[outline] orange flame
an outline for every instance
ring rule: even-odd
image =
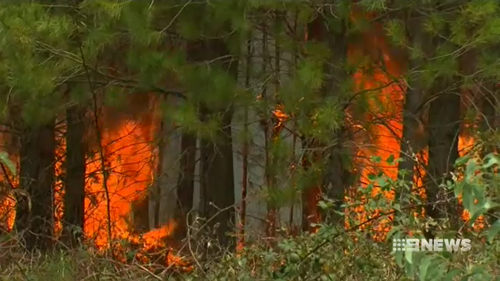
[[[109,248],[111,241],[122,240],[141,246],[143,251],[147,251],[156,247],[168,248],[164,241],[166,237],[170,236],[176,227],[176,223],[172,221],[160,228],[152,230],[142,235],[133,232],[132,203],[145,197],[149,187],[152,183],[152,176],[156,161],[156,154],[152,145],[151,136],[147,131],[152,128],[143,128],[136,122],[128,121],[114,130],[102,130],[102,144],[104,152],[108,176],[106,184],[109,201],[104,187],[101,163],[100,159],[87,159],[87,172],[89,176],[86,185],[84,235],[100,250],[105,250]],[[5,229],[12,230],[15,218],[15,201],[10,196],[2,199],[0,206],[1,221],[6,223]],[[55,196],[56,207],[55,216],[56,220],[55,231],[56,235],[61,233],[61,221],[63,214],[63,192],[61,183],[57,181]],[[169,252],[165,261],[168,265],[174,263],[188,267],[180,258]],[[57,155],[64,155],[65,145],[62,138],[58,149]],[[60,175],[63,170],[62,162],[57,162],[56,167],[56,173]],[[108,222],[108,203],[110,211],[110,222]],[[109,237],[109,230],[111,230],[111,237]]]
[[[398,81],[402,75],[401,66],[391,56],[389,48],[384,39],[381,24],[375,24],[372,31],[366,33],[364,47],[370,48],[368,56],[373,56],[374,52],[382,61],[382,65],[366,72],[361,68],[354,76],[358,91],[367,91],[366,97],[369,101],[369,111],[367,119],[375,122],[367,136],[373,146],[361,148],[358,154],[358,160],[362,163],[361,176],[361,182],[364,188],[369,181],[368,175],[381,170],[392,179],[396,180],[398,171],[397,162],[392,165],[385,163],[374,165],[371,161],[371,157],[378,156],[384,161],[392,155],[397,160],[400,156],[400,141],[402,137],[402,113],[406,88]],[[427,148],[425,148],[418,157],[420,160],[416,168],[420,177],[416,179],[417,191],[425,199],[425,190],[417,187],[422,187],[422,179],[425,175],[423,167],[427,162]],[[383,219],[373,228],[375,239],[383,239],[390,228],[391,217]],[[474,144],[474,139],[460,134],[458,144],[461,157],[465,155]],[[378,215],[380,211],[375,211],[375,214],[368,214],[363,206],[359,206],[353,209],[355,218],[360,221],[366,221],[369,217]],[[358,46],[351,46],[349,50],[349,59],[358,59],[365,52]],[[386,200],[394,200],[394,191],[381,191],[379,186],[375,186],[372,193],[373,197],[382,192]],[[469,215],[465,209],[462,218],[468,221]],[[481,227],[483,218],[480,218],[475,228]],[[349,227],[348,221],[345,226]]]
[[[106,185],[109,196],[109,204],[107,201],[100,161],[92,161],[87,166],[92,176],[86,188],[87,196],[85,202],[85,208],[87,215],[84,228],[85,234],[93,238],[98,247],[104,247],[108,243],[110,238],[107,229],[107,206],[110,205],[110,211],[112,239],[127,239],[130,234],[130,221],[131,203],[144,197],[151,182],[154,166],[154,157],[150,144],[134,122],[127,122],[116,131],[104,131],[102,137],[106,160],[110,165],[110,170]]]

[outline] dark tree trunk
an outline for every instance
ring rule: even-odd
[[[335,207],[331,210],[324,210],[321,215],[327,221],[337,223],[343,227],[344,223],[344,217],[342,207],[345,193],[351,181],[352,176],[345,162],[347,149],[343,147],[346,136],[346,130],[341,129],[330,132],[329,139],[332,143],[321,143],[307,136],[304,136],[303,149],[317,148],[316,149],[328,148],[322,156],[317,153],[312,153],[311,158],[304,163],[304,168],[308,169],[310,165],[307,161],[321,161],[325,166],[323,170],[325,171],[317,183],[304,191],[303,198],[303,230],[310,229],[310,223],[319,221],[320,214],[317,209],[317,204],[322,194],[335,202]],[[331,57],[324,66],[324,72],[325,76],[323,85],[318,97],[318,103],[322,103],[325,98],[336,96],[342,101],[341,83],[344,83],[348,75],[346,71],[345,65],[347,58],[347,41],[345,32],[346,24],[345,20],[340,22],[340,30],[333,34],[329,34],[328,24],[327,20],[319,14],[313,21],[308,24],[308,41],[326,44],[330,51]],[[313,144],[314,147],[308,147]]]
[[[459,129],[460,121],[460,93],[447,89],[437,93],[437,95],[430,105],[428,129],[429,131],[429,147],[428,178],[426,186],[427,199],[429,204],[426,208],[426,213],[431,217],[436,219],[449,218],[452,220],[452,225],[456,226],[459,214],[456,203],[439,185],[448,180],[451,180],[450,172],[453,172],[454,164],[459,157],[458,150]],[[442,202],[447,200],[447,204]]]
[[[233,163],[233,150],[231,126],[233,112],[231,104],[226,108],[214,109],[203,103],[200,106],[200,115],[202,122],[214,117],[219,117],[221,121],[218,131],[214,132],[213,139],[200,139],[201,160],[200,167],[200,215],[209,221],[206,225],[211,232],[214,233],[219,244],[223,250],[234,250],[236,244],[234,238],[228,236],[228,232],[234,230],[235,222],[235,211],[233,207],[235,203],[235,193]],[[216,39],[188,43],[188,58],[195,62],[203,61],[210,62],[218,58],[229,55],[229,51],[224,41]],[[210,67],[225,69],[236,81],[237,77],[238,62],[231,60],[221,64],[213,63]],[[210,253],[216,249],[211,249]]]
[[[302,203],[302,231],[306,232],[315,230],[317,228],[312,225],[317,224],[321,221],[321,215],[318,209],[318,203],[321,198],[321,175],[313,165],[313,164],[318,162],[321,158],[319,151],[320,147],[315,141],[308,138],[302,138],[302,148],[304,151],[304,157],[302,162],[302,166],[308,177],[309,178],[308,185],[301,195]]]
[[[458,230],[461,215],[461,211],[457,201],[451,193],[447,189],[439,186],[453,180],[450,173],[454,170],[455,161],[459,158],[458,142],[460,133],[461,115],[460,109],[461,105],[461,86],[459,85],[460,77],[436,77],[431,90],[432,95],[429,111],[427,128],[428,132],[428,162],[426,179],[425,183],[427,199],[427,204],[425,210],[427,215],[434,219],[450,219],[450,228]],[[438,56],[437,50],[448,43],[441,37],[434,37],[432,41],[426,40],[432,44],[426,43],[426,45],[432,47],[433,56]],[[428,237],[434,236],[432,232],[427,230],[423,233]],[[440,9],[447,9],[446,5],[437,8]],[[445,32],[450,34],[449,26]],[[461,67],[463,71],[463,64]]]
[[[340,227],[344,227],[345,221],[344,211],[342,207],[347,189],[352,184],[354,175],[351,172],[350,166],[348,162],[350,158],[349,152],[349,148],[344,146],[348,136],[348,132],[343,123],[340,128],[332,132],[330,138],[334,145],[328,144],[330,148],[325,155],[326,167],[323,182],[323,193],[330,199],[335,201],[335,205],[334,209],[324,214],[325,220],[338,223]],[[331,76],[324,85],[324,96],[330,95],[339,96],[339,100],[343,100],[341,89],[341,85],[348,77],[345,64],[347,59],[347,40],[344,27],[339,33],[327,37],[332,56],[332,62],[326,65],[325,74]]]
[[[189,133],[184,133],[181,138],[181,148],[180,171],[179,180],[177,188],[177,201],[175,213],[176,221],[178,225],[176,231],[176,237],[179,239],[183,239],[187,234],[187,229],[189,222],[189,213],[193,207],[194,183],[196,160],[196,151],[197,137]]]
[[[343,207],[342,207],[347,190],[354,182],[354,175],[351,171],[347,162],[350,157],[348,154],[348,148],[343,147],[343,144],[346,139],[347,130],[343,129],[335,133],[334,136],[337,142],[330,150],[326,160],[327,162],[325,170],[327,171],[324,176],[323,191],[327,198],[334,200],[335,204],[333,210],[323,212],[324,220],[327,222],[331,222],[343,227],[345,223],[345,217]]]
[[[24,196],[18,196],[17,202],[15,227],[25,241],[27,250],[48,250],[52,245],[53,239],[54,213],[53,188],[55,176],[55,150],[56,146],[55,135],[55,120],[47,124],[38,126],[29,126],[24,123],[21,129],[20,144],[20,188],[29,195],[29,200]]]
[[[85,141],[83,141],[86,129],[86,124],[85,120],[86,110],[79,106],[70,106],[66,112],[67,123],[66,144],[66,152],[65,169],[66,171],[64,180],[65,190],[64,196],[63,229],[63,238],[65,243],[69,246],[75,246],[79,244],[83,235],[84,223],[85,178],[86,166],[86,161],[85,157],[87,149]]]
[[[152,185],[149,190],[148,195],[149,207],[148,205],[149,227],[150,229],[154,229],[160,227],[160,217],[161,193],[161,183],[160,178],[162,177],[163,167],[164,152],[166,147],[166,140],[167,136],[163,134],[164,120],[161,120],[159,126],[158,157],[158,161],[155,172],[155,177]]]
[[[150,231],[149,218],[150,220],[149,213],[149,196],[146,196],[132,202],[131,203],[131,218],[132,216],[131,223],[132,231],[135,233],[144,233]]]
[[[403,132],[400,147],[400,161],[398,165],[398,179],[411,184],[415,182],[415,172],[417,155],[419,155],[427,144],[423,127],[424,115],[423,102],[425,98],[426,89],[419,72],[417,71],[422,65],[424,61],[422,58],[410,58],[408,52],[404,56],[408,62],[406,67],[407,71],[411,72],[408,77],[402,115],[403,123]],[[423,51],[428,54],[432,52],[433,45],[428,43],[433,41],[425,33],[422,20],[422,15],[412,12],[407,20],[407,36],[412,48]],[[408,190],[396,189],[395,199],[401,206],[405,206],[412,190]],[[423,212],[420,208],[417,212]]]
[[[401,142],[401,160],[398,166],[398,178],[406,182],[413,182],[414,178],[415,158],[418,152],[418,145],[416,144],[418,141],[416,132],[419,132],[419,122],[421,122],[418,115],[419,107],[422,101],[420,101],[422,94],[417,85],[414,85],[406,91],[403,113],[403,134]],[[398,190],[396,199],[403,199],[399,196],[405,193]]]
[[[234,178],[232,144],[231,129],[230,125],[231,121],[231,112],[223,113],[222,130],[217,133],[218,140],[217,144],[207,140],[201,140],[201,208],[202,217],[212,220],[208,224],[209,230],[217,226],[216,236],[221,246],[225,249],[233,250],[235,244],[234,239],[227,236],[229,232],[233,230],[235,219],[235,212],[233,206],[235,202]],[[209,111],[203,111],[206,115]]]

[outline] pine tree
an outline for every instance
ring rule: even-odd
[[[76,246],[82,240],[84,231],[84,218],[86,171],[86,153],[87,155],[86,141],[84,141],[87,128],[87,112],[86,108],[80,105],[74,105],[68,107],[66,111],[67,124],[66,141],[66,158],[65,162],[66,166],[65,180],[63,229],[63,239],[69,245]]]
[[[177,186],[177,202],[175,211],[176,213],[175,217],[178,224],[176,235],[183,240],[187,235],[187,228],[192,222],[192,216],[188,215],[193,208],[194,187],[195,179],[196,151],[197,145],[197,138],[192,133],[186,132],[181,136],[181,153],[179,179]]]
[[[2,60],[4,74],[2,84],[5,89],[9,89],[6,93],[5,100],[12,100],[4,105],[10,107],[11,117],[14,122],[13,130],[18,132],[19,145],[20,179],[20,189],[25,191],[29,196],[20,196],[17,201],[15,229],[23,236],[28,250],[38,249],[43,250],[50,248],[53,241],[55,161],[56,157],[55,122],[59,109],[62,92],[59,87],[63,73],[72,68],[73,64],[58,57],[50,56],[51,48],[58,48],[65,49],[68,43],[63,39],[69,37],[73,30],[73,25],[66,15],[49,14],[44,6],[34,3],[19,3],[17,4],[3,4],[1,14],[3,39],[1,44],[3,49]]]
[[[324,44],[328,49],[330,54],[329,59],[325,59],[324,74],[324,79],[321,91],[320,100],[332,100],[331,108],[320,108],[325,111],[323,118],[331,118],[338,114],[340,117],[331,124],[335,125],[329,130],[325,130],[325,139],[329,139],[330,143],[323,144],[324,147],[330,147],[323,157],[325,171],[322,176],[322,191],[326,198],[334,201],[333,207],[324,214],[327,221],[338,222],[342,228],[344,224],[344,219],[342,207],[347,190],[352,182],[352,176],[349,170],[349,155],[346,151],[345,143],[348,131],[342,116],[342,111],[346,109],[348,104],[346,95],[344,91],[346,81],[349,81],[347,60],[348,42],[347,32],[348,28],[348,22],[346,10],[350,4],[337,1],[333,11],[338,17],[319,15],[309,26],[309,38],[313,41]]]

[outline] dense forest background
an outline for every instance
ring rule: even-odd
[[[202,0],[64,0],[0,1],[0,127],[1,159],[0,210],[0,272],[10,280],[136,280],[430,280],[495,280],[499,274],[500,232],[498,175],[500,50],[500,2],[491,0],[360,0],[356,1]],[[471,238],[473,248],[468,252],[391,252],[392,238]]]

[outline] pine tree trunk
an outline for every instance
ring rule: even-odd
[[[349,169],[345,162],[346,160],[342,157],[348,158],[347,149],[343,147],[343,143],[346,139],[347,129],[341,129],[333,135],[337,142],[330,150],[327,155],[325,171],[326,171],[323,177],[323,194],[325,194],[327,198],[334,201],[334,205],[333,210],[326,210],[322,211],[325,222],[331,222],[342,227],[345,225],[345,215],[340,214],[337,212],[344,213],[342,206],[344,202],[344,198],[349,187],[353,183],[354,175]]]
[[[441,218],[452,218],[452,224],[456,224],[459,214],[455,201],[451,199],[439,185],[445,180],[451,180],[450,172],[453,171],[455,161],[459,156],[458,151],[458,147],[460,116],[460,94],[447,89],[437,93],[437,97],[433,100],[430,106],[428,127],[429,133],[429,151],[428,174],[428,183],[426,186],[427,199],[429,204],[426,208],[426,213],[431,217],[436,219]],[[447,203],[438,202],[447,200]]]
[[[342,207],[347,189],[351,186],[353,177],[346,159],[349,159],[349,148],[343,147],[348,137],[348,131],[342,123],[339,129],[330,133],[333,145],[327,144],[330,148],[326,153],[325,158],[326,164],[322,190],[326,197],[334,201],[335,205],[333,210],[326,210],[324,216],[327,221],[338,223],[340,227],[344,227],[345,221],[345,216],[339,213],[344,213]],[[326,36],[329,48],[332,56],[331,63],[327,63],[325,67],[325,75],[330,76],[323,87],[324,96],[330,95],[342,96],[341,85],[348,77],[345,64],[347,59],[347,41],[345,28],[340,31],[334,35]]]
[[[177,131],[172,121],[168,120],[163,120],[162,124],[161,137],[163,139],[160,143],[161,166],[157,181],[159,192],[159,201],[158,212],[159,210],[158,221],[160,227],[167,224],[174,219],[174,215],[176,204],[176,190],[178,182],[180,149],[181,149],[180,139],[180,135]],[[173,97],[167,98],[167,102],[171,103],[175,102]]]
[[[77,246],[80,242],[82,237],[84,226],[85,181],[86,163],[85,157],[87,149],[83,141],[86,128],[85,118],[86,110],[81,107],[76,105],[68,108],[66,112],[67,123],[66,144],[66,155],[65,166],[66,172],[64,180],[65,190],[64,196],[63,239],[68,246]]]
[[[162,133],[163,121],[160,121],[158,133],[159,142],[157,147],[158,149],[158,158],[154,173],[153,181],[148,191],[148,213],[149,229],[154,229],[159,227],[159,217],[160,195],[160,177],[162,170],[162,162],[164,150],[165,142]]]
[[[321,198],[321,177],[320,173],[313,170],[312,164],[320,161],[321,155],[317,152],[320,148],[315,141],[308,138],[302,138],[302,148],[304,151],[304,157],[302,164],[303,169],[308,172],[308,177],[310,177],[310,185],[301,193],[302,205],[302,231],[307,232],[312,232],[317,228],[312,225],[320,223],[321,217],[318,208],[318,203]]]
[[[459,156],[459,152],[458,145],[460,132],[461,116],[460,110],[461,106],[461,89],[458,82],[461,77],[437,77],[431,89],[432,94],[429,112],[427,128],[428,132],[428,162],[426,180],[426,185],[427,204],[425,210],[427,215],[435,219],[443,219],[448,218],[452,229],[458,230],[461,213],[457,201],[449,191],[439,185],[452,181],[451,173],[454,169],[454,165]],[[441,37],[434,37],[432,41],[428,40],[424,44],[432,47],[433,56],[437,56],[437,50],[447,42]],[[430,232],[426,231],[426,235],[430,238],[434,235]],[[449,27],[445,35],[451,34]],[[447,7],[443,6],[438,9],[444,9]]]
[[[303,149],[320,149],[328,147],[327,151],[321,155],[317,153],[312,153],[312,157],[316,162],[320,161],[325,165],[322,180],[304,192],[303,199],[303,221],[303,230],[309,229],[310,223],[319,222],[320,215],[317,209],[317,204],[322,194],[335,202],[335,207],[331,210],[324,210],[321,215],[328,221],[338,223],[343,227],[344,223],[344,216],[338,213],[343,213],[342,206],[345,193],[351,180],[351,175],[343,160],[343,157],[347,149],[343,147],[347,131],[343,128],[330,132],[331,136],[329,138],[332,143],[319,144],[317,141],[306,136],[303,144],[309,145]],[[324,16],[318,15],[313,21],[308,24],[308,40],[314,42],[326,44],[330,51],[331,57],[324,66],[324,71],[325,77],[319,97],[320,101],[332,95],[337,95],[341,98],[341,83],[344,83],[347,76],[345,65],[347,58],[347,41],[345,31],[342,27],[340,31],[333,34],[329,33],[327,27],[327,20]],[[307,168],[311,163],[305,163]],[[307,147],[312,144],[316,145],[313,147]],[[304,221],[307,217],[309,221]]]
[[[55,135],[55,120],[47,124],[38,126],[29,126],[24,123],[21,129],[20,144],[20,188],[28,193],[30,197],[29,202],[24,196],[20,196],[17,203],[15,227],[25,240],[27,250],[47,250],[52,246],[53,238],[53,222],[54,218],[53,197],[53,191],[55,175],[55,150],[56,146]]]
[[[399,171],[398,178],[406,182],[413,182],[415,163],[415,158],[418,152],[417,137],[419,136],[415,133],[419,131],[419,122],[421,122],[418,111],[421,104],[421,98],[423,93],[419,87],[418,82],[413,83],[409,81],[410,87],[406,92],[403,113],[403,132],[401,144],[401,161],[399,162],[398,169]],[[400,190],[397,194],[404,194]],[[401,199],[399,195],[395,198]],[[414,63],[410,63],[410,65],[414,65]]]
[[[400,144],[400,161],[398,164],[398,179],[407,182],[414,183],[416,163],[415,160],[418,154],[425,145],[420,145],[427,142],[421,137],[425,134],[419,134],[422,130],[421,125],[423,113],[421,105],[425,97],[425,91],[419,73],[411,73],[407,79],[408,86],[406,90],[402,115],[403,128],[402,137]],[[421,20],[416,14],[413,19],[408,20],[408,39],[412,47],[418,50],[423,49],[423,44],[429,44],[425,35]],[[404,207],[405,197],[409,198],[411,190],[396,189],[395,192],[395,200]],[[423,60],[419,58],[411,58],[408,62],[407,70],[412,71],[422,66]]]
[[[176,191],[178,182],[179,170],[179,159],[181,156],[181,146],[180,142],[181,137],[172,121],[162,115],[162,119],[159,123],[157,135],[158,139],[158,160],[154,177],[154,181],[149,191],[148,198],[148,212],[149,228],[151,229],[160,227],[169,223],[174,219],[176,206]],[[167,97],[166,102],[168,106],[174,108],[177,102],[176,97]]]
[[[179,239],[183,239],[187,234],[187,228],[189,225],[189,212],[193,209],[194,183],[196,160],[197,137],[188,133],[184,133],[181,138],[181,151],[182,153],[180,161],[180,167],[177,189],[177,201],[175,213],[176,223],[177,221],[176,236]]]
[[[201,159],[200,172],[201,176],[200,189],[200,210],[201,216],[208,220],[207,227],[216,234],[217,241],[223,250],[233,251],[236,245],[234,238],[227,236],[228,232],[234,231],[235,221],[235,212],[234,208],[235,200],[235,191],[233,161],[233,145],[231,124],[232,120],[233,110],[231,107],[218,110],[210,109],[204,104],[200,106],[200,114],[202,121],[212,117],[219,116],[221,121],[219,129],[215,132],[213,140],[201,139]],[[201,46],[203,51],[207,56],[202,58],[207,61],[211,61],[229,54],[227,47],[222,40],[206,40]],[[226,69],[230,75],[237,79],[238,63],[234,61],[230,61],[221,65],[222,69]]]
[[[211,229],[217,226],[215,231],[217,239],[223,249],[233,250],[235,244],[234,239],[227,236],[227,233],[233,230],[235,219],[235,212],[233,206],[235,202],[233,159],[231,128],[231,119],[232,111],[222,113],[222,118],[221,131],[216,133],[217,143],[207,140],[201,140],[201,172],[200,209],[203,217],[212,221],[206,225]],[[202,112],[202,116],[206,116],[212,112],[205,109]]]

